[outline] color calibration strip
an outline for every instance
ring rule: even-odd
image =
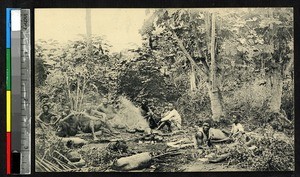
[[[30,63],[30,10],[24,9],[14,9],[8,8],[6,11],[6,96],[7,94],[6,103],[6,125],[7,139],[6,143],[7,149],[6,148],[7,174],[30,174],[31,170],[31,160],[30,156],[31,152],[31,114],[30,110],[31,100],[30,101],[31,96]]]
[[[11,18],[10,13],[11,15],[11,10],[12,9],[8,8],[6,10],[6,172],[7,174],[11,174],[11,43],[10,45],[11,40],[10,25]]]

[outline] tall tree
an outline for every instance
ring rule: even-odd
[[[158,38],[158,42],[163,46],[160,50],[166,50],[174,54],[175,51],[175,58],[182,60],[182,54],[190,66],[190,81],[191,89],[194,89],[196,84],[196,79],[199,75],[202,81],[206,82],[208,93],[211,103],[212,118],[217,121],[225,114],[223,108],[222,97],[219,88],[218,76],[217,71],[218,69],[216,57],[217,57],[216,52],[218,45],[216,45],[216,14],[210,12],[205,10],[203,11],[199,10],[197,11],[183,9],[179,10],[159,10],[155,12],[153,16],[156,16],[152,22],[156,28],[151,25],[152,34]],[[166,45],[166,41],[172,44]],[[147,27],[150,25],[148,24],[143,27]],[[197,73],[197,76],[193,75]]]
[[[210,98],[212,116],[216,121],[225,114],[225,110],[222,98],[222,90],[229,83],[231,91],[241,86],[241,83],[248,82],[252,82],[258,77],[262,77],[270,88],[270,96],[268,101],[269,109],[274,112],[280,111],[283,79],[285,74],[289,72],[292,68],[292,50],[293,37],[292,24],[293,22],[291,9],[286,8],[270,9],[253,8],[253,9],[185,9],[156,10],[146,23],[140,32],[147,31],[147,35],[156,40],[157,47],[153,50],[161,51],[160,55],[167,56],[172,56],[176,63],[188,63],[187,72],[192,73],[194,70],[197,75],[195,78],[200,78],[200,82],[206,82],[207,92]],[[190,74],[190,83],[192,89],[195,82],[196,84],[193,74]],[[256,74],[256,70],[260,71],[260,76]]]
[[[213,115],[212,119],[217,120],[222,116],[224,116],[224,112],[222,102],[221,95],[218,84],[217,79],[217,61],[216,56],[217,58],[216,51],[216,16],[215,18],[216,15],[214,11],[211,16],[211,35],[210,42],[211,40],[210,49],[211,62],[210,69],[210,80],[207,84],[209,96],[210,96],[211,104],[211,108]]]

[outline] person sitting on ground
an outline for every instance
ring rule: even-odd
[[[239,115],[233,116],[234,118],[231,131],[230,136],[229,136],[235,143],[239,141],[239,142],[243,142],[246,146],[251,147],[253,145],[254,141],[245,131],[243,126],[240,122],[241,120],[241,116]]]
[[[239,115],[234,115],[233,118],[234,116],[234,120],[233,122],[231,131],[229,137],[233,137],[233,138],[241,134],[245,133],[244,130],[244,129],[241,123],[240,124],[241,116]]]
[[[79,129],[78,128],[78,122],[75,115],[77,114],[72,112],[71,113],[71,109],[69,105],[67,105],[63,106],[63,110],[64,109],[58,122],[58,128],[56,134],[57,136],[62,137],[75,136],[77,133]]]
[[[42,107],[42,113],[38,115],[37,119],[37,123],[38,122],[40,126],[48,126],[52,125],[55,120],[55,118],[58,116],[54,114],[49,112],[50,107],[49,106],[48,104],[44,104]]]
[[[210,141],[210,135],[211,137],[210,128],[210,124],[208,122],[204,122],[202,127],[198,129],[196,134],[195,135],[195,145],[197,149],[200,148],[206,147],[210,147],[212,145]]]
[[[88,104],[86,107],[85,112],[86,113],[88,114],[83,114],[86,118],[90,118],[91,119],[90,121],[92,125],[90,125],[91,130],[94,137],[94,132],[93,123],[96,127],[96,124],[99,128],[101,127],[100,124],[104,127],[108,129],[111,133],[115,134],[119,134],[119,132],[115,131],[110,124],[106,119],[106,114],[93,109],[92,105]],[[98,118],[99,119],[94,119],[94,117]],[[96,130],[98,129],[97,127]],[[95,137],[94,138],[95,140]]]
[[[154,114],[151,109],[149,105],[148,106],[148,101],[144,100],[142,102],[141,108],[142,112],[142,116],[146,119],[147,119],[147,121],[149,125],[150,128],[153,129],[157,127],[157,123],[154,118]]]
[[[181,129],[182,120],[180,115],[173,105],[174,104],[170,104],[172,103],[168,104],[168,110],[169,110],[161,120],[160,119],[159,125],[157,129],[158,130],[162,129],[165,126],[167,126],[169,132],[171,132],[173,130],[177,130]]]
[[[109,100],[107,98],[103,98],[102,101],[102,103],[98,106],[96,110],[99,112],[101,112],[105,114],[106,114],[106,119],[110,120],[110,119],[114,118],[114,117],[116,114],[117,113],[113,106],[109,104]]]
[[[102,127],[106,127],[111,130],[112,130],[110,126],[101,118],[92,115],[103,115],[91,110],[88,110],[84,112],[71,112],[69,106],[64,106],[64,111],[59,121],[58,128],[56,135],[61,137],[65,137],[74,136],[81,131],[84,133],[92,133],[93,138],[94,140],[98,140],[98,139],[95,134],[95,132],[101,130]],[[116,132],[112,131],[110,132],[114,133]]]
[[[212,142],[222,142],[228,139],[228,138],[223,131],[219,129],[211,128],[210,124],[208,122],[204,122],[202,127],[198,128],[197,132],[194,137],[195,141],[195,148],[205,148],[210,147],[212,146]]]
[[[97,117],[103,121],[106,121],[107,117],[107,115],[103,112],[97,111],[97,109],[93,109],[93,106],[90,104],[86,104],[85,112],[92,116],[93,116]]]

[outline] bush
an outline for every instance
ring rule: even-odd
[[[240,143],[232,151],[232,157],[229,162],[230,164],[234,164],[244,168],[250,169],[254,171],[291,171],[295,169],[294,163],[295,159],[294,158],[294,146],[282,140],[279,140],[272,137],[264,136],[259,140],[256,140],[255,146],[258,148],[251,150],[246,146]]]

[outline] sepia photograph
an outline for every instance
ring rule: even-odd
[[[294,74],[294,19],[293,8],[281,8],[276,8],[83,8],[35,8],[34,13],[34,28],[35,116],[35,172],[196,172],[269,171],[295,171]]]

